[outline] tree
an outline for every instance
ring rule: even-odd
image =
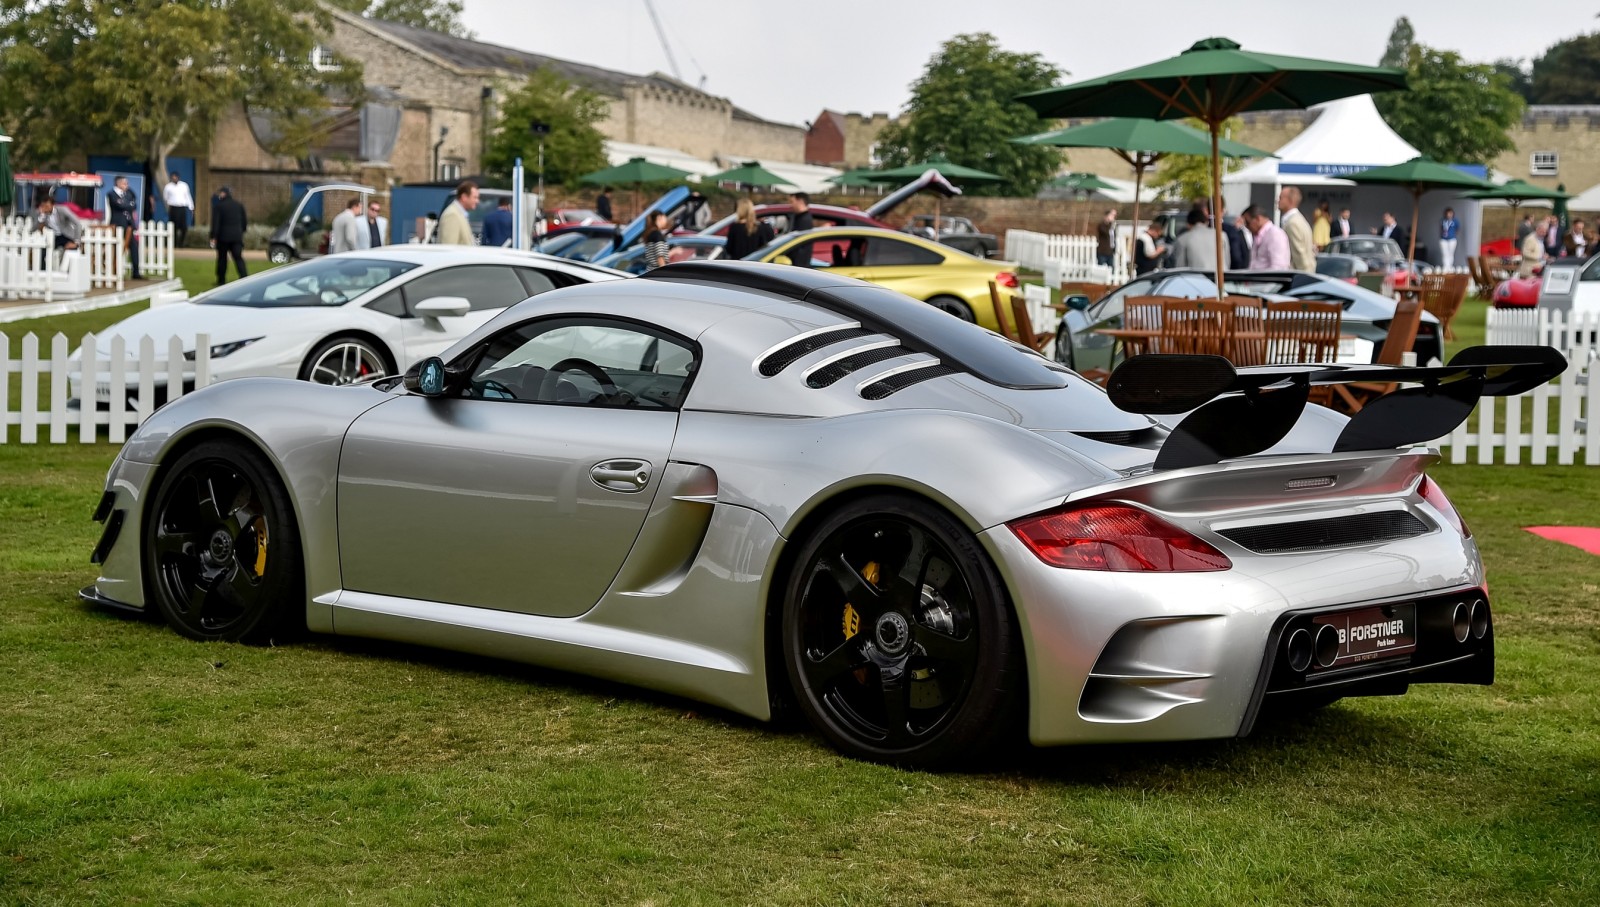
[[[520,156],[531,174],[536,166],[539,138],[529,130],[532,123],[543,123],[550,129],[543,138],[545,151],[544,175],[546,183],[567,183],[585,173],[604,168],[607,162],[603,149],[603,136],[595,125],[608,117],[608,102],[595,92],[574,86],[551,69],[536,70],[522,85],[508,92],[501,106],[499,122],[489,138],[483,165],[490,174],[509,175],[516,158]]]
[[[1415,43],[1415,32],[1407,17],[1401,16],[1396,21],[1389,36],[1384,53],[1379,62],[1380,66],[1395,68],[1404,68],[1411,48]]]
[[[1516,147],[1506,132],[1520,121],[1526,103],[1509,85],[1509,80],[1490,65],[1465,63],[1458,53],[1414,44],[1406,61],[1410,91],[1379,94],[1374,99],[1389,125],[1420,152],[1442,162],[1488,164],[1500,154]]]
[[[1209,199],[1212,195],[1210,157],[1206,155],[1166,155],[1157,167],[1157,175],[1154,181],[1163,196],[1188,201],[1201,198]],[[1245,163],[1243,159],[1223,157],[1221,170],[1223,175],[1241,169]],[[1242,126],[1242,121],[1237,118],[1232,118],[1222,123],[1221,134],[1227,136],[1237,132]],[[1197,120],[1189,119],[1187,124],[1203,131],[1209,130],[1206,124]]]
[[[23,6],[13,3],[0,7],[0,60],[0,117],[14,124],[21,155],[44,161],[66,152],[95,146],[125,149],[164,173],[167,155],[186,137],[204,142],[220,114],[239,102],[274,117],[280,136],[272,150],[291,154],[306,148],[331,97],[360,101],[360,67],[350,62],[329,70],[312,66],[312,51],[331,23],[317,0],[171,0],[164,2],[81,0],[48,0]]]
[[[1014,100],[1018,94],[1051,87],[1065,74],[1037,54],[1011,53],[1000,49],[993,35],[983,33],[957,36],[944,44],[912,87],[912,96],[903,116],[878,134],[878,153],[885,167],[903,166],[941,153],[956,163],[1004,176],[1004,181],[965,189],[972,194],[1030,196],[1059,169],[1060,153],[1051,147],[1009,144],[1007,138],[1040,131],[1046,126],[1029,107]]]
[[[1509,87],[1520,95],[1529,103],[1535,103],[1533,99],[1531,75],[1526,61],[1519,59],[1504,58],[1495,60],[1491,65],[1496,73],[1506,77]]]
[[[1572,38],[1558,43],[1549,48],[1542,57],[1534,60],[1532,70],[1530,102],[1540,104],[1600,104],[1600,32]]]
[[[463,11],[463,0],[331,0],[335,5],[354,13],[380,20],[394,22],[465,38],[474,37],[473,33],[465,27],[460,18]]]

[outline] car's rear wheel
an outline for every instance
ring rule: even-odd
[[[331,338],[318,345],[302,364],[299,378],[317,383],[333,385],[346,385],[388,374],[392,371],[385,355],[370,342],[359,337],[344,336]]]
[[[948,513],[917,498],[879,494],[850,503],[825,518],[803,545],[787,583],[783,623],[784,661],[795,697],[810,722],[837,748],[857,758],[923,767],[942,767],[967,761],[997,743],[1010,739],[1021,698],[1022,657],[1016,622],[999,576],[972,534]]]
[[[268,254],[268,260],[275,264],[283,264],[292,260],[294,256],[294,252],[290,247],[280,244],[272,244],[269,249]]]
[[[150,597],[170,626],[183,635],[198,640],[265,641],[298,628],[304,621],[304,581],[298,534],[287,494],[264,456],[246,444],[228,441],[207,441],[182,454],[165,473],[152,500],[151,516],[145,528],[143,559]]]
[[[973,310],[965,301],[953,296],[941,295],[929,299],[928,303],[938,309],[970,323],[975,322]]]

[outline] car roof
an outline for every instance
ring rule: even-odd
[[[405,243],[377,248],[337,253],[322,257],[327,259],[358,258],[407,261],[432,267],[457,264],[493,264],[555,266],[561,269],[590,271],[609,276],[628,276],[621,272],[591,264],[536,252],[496,247],[469,246],[423,243]]]

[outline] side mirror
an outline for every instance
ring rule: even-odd
[[[1085,311],[1091,303],[1090,297],[1084,295],[1074,295],[1066,297],[1064,301],[1068,309],[1078,311]]]
[[[792,265],[793,263],[792,259],[785,255],[778,255],[772,259],[772,263],[783,265]]]
[[[429,298],[418,303],[414,307],[414,311],[417,315],[427,318],[463,317],[471,311],[471,305],[469,300],[463,297],[455,296],[438,296]]]
[[[448,373],[443,361],[437,357],[430,357],[415,364],[408,369],[403,378],[403,386],[407,391],[429,397],[444,396],[448,386]]]

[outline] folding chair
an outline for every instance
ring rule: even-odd
[[[1230,295],[1225,299],[1233,308],[1233,332],[1227,354],[1229,359],[1237,366],[1262,365],[1266,360],[1263,301],[1257,297],[1242,295]]]
[[[1411,351],[1414,346],[1423,307],[1419,299],[1405,299],[1397,302],[1395,313],[1376,364],[1398,366],[1402,364],[1404,353]],[[1398,385],[1393,383],[1357,382],[1357,383],[1332,385],[1334,392],[1333,402],[1336,407],[1350,414],[1360,411],[1368,401],[1392,392]]]
[[[1154,296],[1127,297],[1123,305],[1122,325],[1124,329],[1158,332],[1162,330],[1164,304],[1168,302],[1181,301],[1174,297]],[[1129,338],[1123,340],[1123,358],[1131,358],[1142,353],[1171,352],[1162,347],[1156,335],[1147,339]]]
[[[1010,311],[1018,342],[1041,353],[1055,337],[1055,332],[1034,332],[1026,298],[1012,295],[1010,299]]]
[[[1327,363],[1336,362],[1342,315],[1342,304],[1330,301],[1289,300],[1267,302],[1264,308],[1265,364]]]
[[[1014,341],[1022,342],[1014,325],[1010,324],[1010,304],[996,282],[990,280],[988,284],[998,332],[1002,336]]]
[[[1162,305],[1162,322],[1159,343],[1161,353],[1226,356],[1233,333],[1234,319],[1234,307],[1230,302],[1213,299],[1185,299],[1168,301]]]

